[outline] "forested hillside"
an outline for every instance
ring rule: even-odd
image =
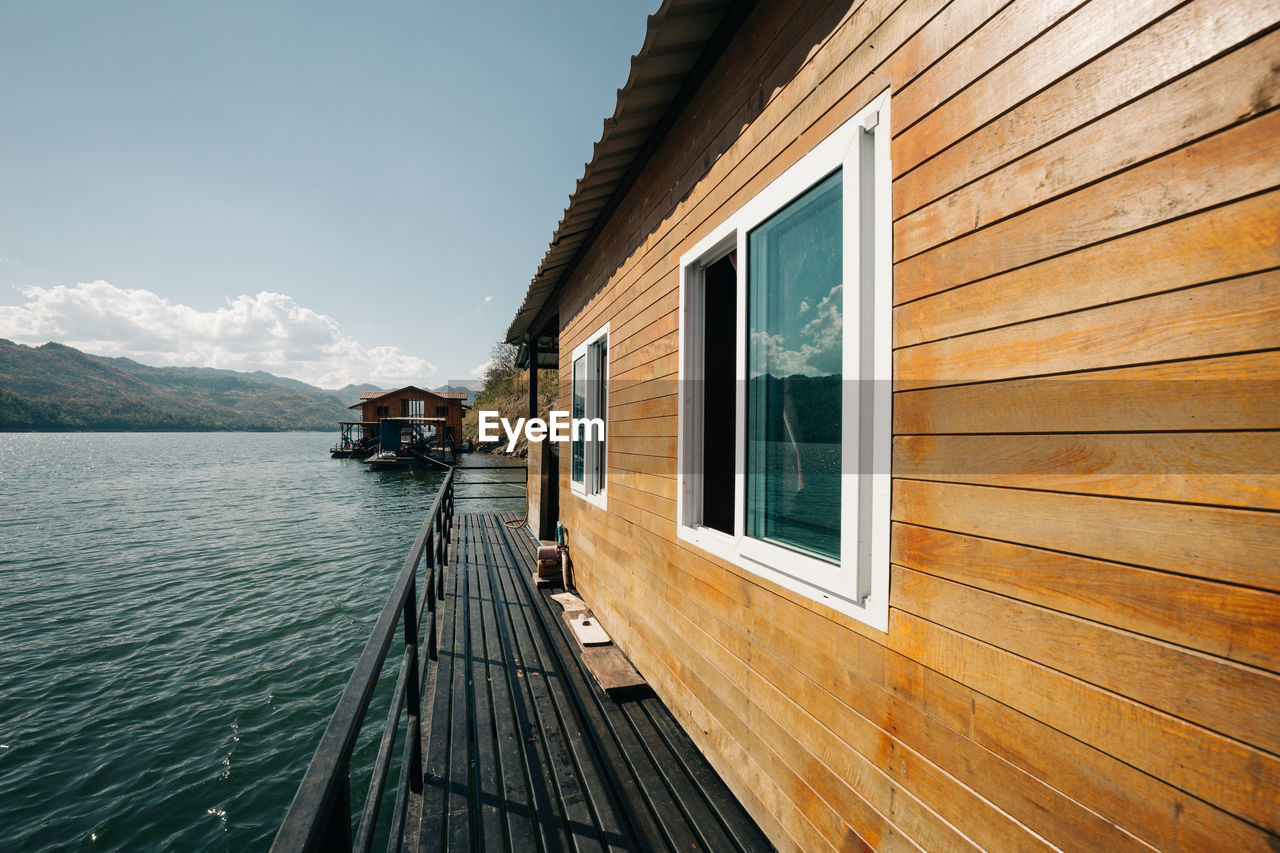
[[[246,373],[204,368],[153,368],[127,359],[97,357],[54,342],[31,348],[0,339],[0,431],[50,430],[336,430],[338,422],[357,415],[345,408],[359,396],[348,399],[296,380],[279,378],[265,373]]]

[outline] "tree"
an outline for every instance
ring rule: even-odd
[[[490,351],[490,359],[483,376],[485,389],[495,392],[502,390],[507,390],[516,371],[516,359],[519,350],[516,346],[500,341],[493,345]]]

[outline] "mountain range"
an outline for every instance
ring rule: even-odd
[[[336,430],[339,422],[359,417],[347,408],[365,391],[382,390],[372,385],[349,385],[335,392],[263,372],[246,373],[212,368],[149,367],[128,359],[95,356],[55,342],[32,348],[0,338],[0,431],[75,431]]]

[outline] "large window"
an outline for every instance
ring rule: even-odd
[[[608,365],[608,326],[607,324],[572,351],[572,417],[574,426],[571,432],[571,490],[601,507],[606,507],[606,457]]]
[[[888,96],[886,91],[698,243],[681,261],[681,315],[678,524],[680,538],[881,629],[887,628],[892,280]]]

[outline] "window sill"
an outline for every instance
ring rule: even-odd
[[[571,493],[589,503],[601,509],[607,510],[607,490],[594,494],[587,494],[584,487],[577,484],[571,481]]]
[[[787,550],[756,540],[748,540],[747,544],[755,556],[744,554],[734,537],[709,528],[681,525],[677,527],[677,538],[730,565],[774,584],[805,599],[796,603],[806,606],[811,602],[824,606],[881,632],[888,632],[888,611],[887,592],[878,599],[874,594],[861,603],[854,597],[809,581],[798,575],[780,569],[756,557],[760,555]],[[787,552],[788,562],[798,566],[808,562],[816,564],[820,562],[793,552]]]

